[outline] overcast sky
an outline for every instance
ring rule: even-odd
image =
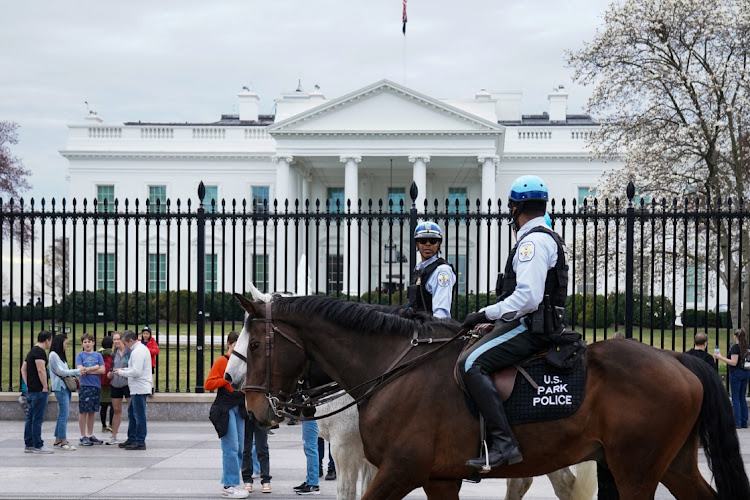
[[[108,124],[129,121],[216,121],[222,113],[236,113],[236,94],[247,84],[261,95],[261,113],[270,112],[279,93],[295,90],[299,78],[306,91],[317,84],[329,100],[386,78],[436,98],[469,99],[480,89],[523,91],[523,113],[540,113],[547,109],[546,96],[553,87],[563,83],[570,93],[568,113],[580,113],[591,90],[573,85],[563,52],[580,48],[600,28],[608,0],[409,0],[406,38],[401,33],[401,0],[164,0],[116,2],[40,0],[28,2],[0,0],[0,119],[20,123],[20,144],[12,149],[33,174],[25,198],[60,198],[68,196],[67,161],[57,152],[65,146],[68,124],[80,122],[86,113],[85,100]]]

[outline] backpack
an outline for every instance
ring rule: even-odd
[[[745,353],[743,359],[744,362],[742,367],[746,370],[750,370],[750,348],[747,348]]]

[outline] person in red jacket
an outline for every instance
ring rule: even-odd
[[[223,487],[220,495],[225,498],[246,498],[250,493],[241,487],[241,470],[243,455],[245,424],[248,414],[245,407],[245,397],[243,392],[233,390],[224,376],[229,357],[239,336],[238,332],[230,332],[227,338],[228,353],[216,359],[209,373],[204,386],[207,391],[216,390],[216,398],[210,409],[209,418],[213,424],[221,441],[222,457],[222,479]]]
[[[151,356],[151,370],[153,375],[155,373],[156,361],[156,357],[159,353],[159,347],[155,339],[152,335],[152,332],[149,326],[144,326],[141,332],[141,343],[145,345],[149,351]],[[154,392],[156,383],[156,379],[154,378],[152,386],[152,395]]]
[[[111,381],[107,374],[112,371],[112,354],[113,340],[112,335],[102,338],[100,351],[104,360],[105,371],[100,375],[101,383],[101,391],[100,402],[101,406],[100,413],[100,417],[102,425],[102,432],[112,432],[112,425],[114,413],[111,396]],[[109,419],[107,424],[107,413],[109,413]]]

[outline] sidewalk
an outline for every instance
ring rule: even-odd
[[[67,452],[59,450],[50,455],[25,454],[23,450],[23,421],[4,421],[0,426],[0,499],[87,499],[102,500],[129,499],[220,499],[221,456],[218,438],[208,420],[203,422],[149,422],[147,451],[126,451],[115,446],[78,447],[77,451]],[[269,495],[253,492],[249,498],[298,499],[291,489],[305,479],[305,459],[302,450],[301,425],[289,426],[284,423],[269,438],[273,494]],[[478,484],[464,483],[460,498],[475,499],[499,499],[505,496],[505,480],[489,479]],[[551,500],[556,498],[547,477],[536,478],[526,498]],[[750,464],[750,430],[744,429],[739,432],[746,470]],[[336,499],[336,482],[321,480],[321,499]],[[53,444],[54,422],[46,420],[43,427],[43,435],[48,446]],[[68,425],[68,436],[71,443],[78,442],[77,421]],[[661,486],[655,498],[662,499],[674,498]],[[410,499],[425,499],[421,489],[406,497]],[[700,452],[701,470],[709,477],[704,455]],[[107,435],[96,432],[97,437],[104,439]],[[123,437],[127,422],[120,431]]]

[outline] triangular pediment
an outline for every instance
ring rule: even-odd
[[[493,132],[502,133],[503,127],[497,124],[429,97],[387,80],[383,80],[377,83],[289,118],[269,127],[270,135],[282,135],[290,133],[314,134],[327,133],[375,133],[408,132],[415,133],[424,132],[433,134],[443,132]]]

